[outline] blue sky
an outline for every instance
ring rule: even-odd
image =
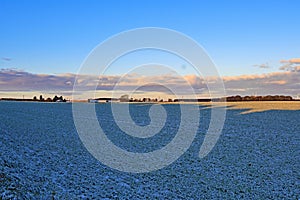
[[[281,60],[289,60],[293,58],[299,58],[300,52],[300,40],[299,11],[300,1],[294,0],[255,0],[241,1],[235,0],[221,1],[206,1],[142,0],[115,1],[107,0],[96,1],[46,0],[42,1],[0,0],[0,68],[13,68],[31,73],[44,74],[76,73],[84,59],[94,47],[111,36],[130,29],[145,27],[160,27],[172,29],[183,33],[191,37],[204,47],[216,64],[222,76],[254,75],[277,72],[282,65]],[[130,62],[124,63],[120,62],[120,68],[127,68]],[[112,69],[110,73],[117,74],[121,71]],[[177,63],[177,67],[179,70],[183,63]],[[262,65],[268,67],[258,67]]]
[[[30,1],[0,0],[0,24],[1,28],[0,49],[0,57],[11,58],[11,62],[1,59],[1,67],[13,67],[37,73],[53,73],[76,72],[84,58],[98,44],[113,35],[126,30],[141,27],[162,27],[177,30],[191,37],[204,47],[215,62],[222,74],[227,75],[259,73],[253,65],[267,63],[273,67],[269,70],[277,71],[280,60],[293,58],[299,56],[300,50],[300,42],[299,37],[300,33],[298,9],[300,5],[300,1],[233,1],[160,1],[75,1]]]

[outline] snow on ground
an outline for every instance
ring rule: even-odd
[[[118,199],[143,199],[147,198],[188,199],[222,199],[226,198],[269,199],[300,199],[300,111],[275,110],[241,115],[242,110],[228,110],[225,126],[221,136],[217,144],[207,157],[202,159],[198,157],[199,150],[209,123],[210,109],[201,109],[201,122],[195,139],[188,151],[170,166],[157,171],[141,174],[124,173],[111,169],[97,161],[83,146],[76,131],[72,118],[72,104],[0,102],[0,199],[71,199],[75,198]],[[99,104],[97,108],[101,125],[107,132],[108,137],[115,143],[125,149],[138,152],[149,151],[161,148],[171,140],[177,127],[178,117],[176,113],[177,105],[164,105],[171,116],[167,121],[167,126],[162,130],[163,134],[159,134],[148,140],[140,140],[132,138],[121,132],[112,121],[109,104]],[[149,123],[147,112],[149,105],[141,106],[132,105],[131,112],[138,125],[145,125]]]

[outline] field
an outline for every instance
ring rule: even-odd
[[[250,101],[248,102],[228,102],[224,103],[220,102],[215,102],[214,101],[213,106],[222,106],[226,105],[229,109],[243,109],[247,110],[242,113],[244,114],[254,112],[259,112],[271,110],[300,110],[300,101],[289,101],[291,102],[283,101],[270,101],[272,102],[266,101]],[[199,105],[204,105],[211,106],[211,103],[202,103]]]
[[[210,105],[206,104],[194,105],[187,105],[191,109],[200,109],[200,123],[196,137],[187,152],[172,164],[163,169],[147,173],[138,174],[121,172],[107,167],[94,158],[83,145],[76,131],[72,116],[72,104],[59,103],[0,102],[0,199],[52,199],[76,199],[80,198],[113,199],[153,199],[157,198],[178,199],[237,199],[241,198],[250,199],[300,199],[300,109],[299,102],[277,102],[227,103],[228,108],[225,124],[221,136],[213,150],[201,160],[198,155],[210,120]],[[110,110],[110,104],[97,104],[96,109],[100,125],[112,142],[124,149],[134,152],[146,152],[158,149],[170,142],[176,132],[180,119],[179,104],[163,104],[168,114],[166,124],[159,134],[147,139],[138,139],[127,135],[120,130],[114,122]],[[143,126],[150,123],[148,112],[151,105],[147,104],[130,104],[130,111],[136,124]]]

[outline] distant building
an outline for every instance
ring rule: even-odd
[[[129,95],[125,94],[126,95],[122,95],[120,98],[120,102],[129,102]]]
[[[91,103],[99,103],[114,102],[119,102],[119,99],[117,98],[97,98],[95,99],[88,99],[88,102]]]

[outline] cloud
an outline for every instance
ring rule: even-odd
[[[79,75],[76,80],[76,74],[60,74],[56,75],[40,74],[36,74],[14,69],[2,69],[0,72],[0,91],[44,91],[48,93],[52,91],[72,91],[75,80],[80,87],[80,89],[84,91],[97,90],[108,91],[112,90],[117,86],[117,90],[130,90],[138,88],[139,90],[150,91],[157,91],[166,92],[166,90],[163,86],[167,88],[172,88],[182,93],[193,92],[186,89],[190,88],[190,84],[196,88],[194,89],[200,91],[200,87],[205,86],[204,84],[201,84],[200,78],[193,76],[184,77],[172,75],[161,75],[145,76],[130,74],[124,76],[116,75],[103,75],[99,76],[83,75]]]
[[[286,60],[282,60],[279,62],[285,65],[280,66],[280,68],[278,69],[285,71],[299,71],[300,69],[299,67],[300,63],[300,58],[292,58],[294,59]]]
[[[11,61],[13,59],[6,57],[2,57],[1,59],[5,61]]]
[[[294,59],[286,60],[282,60],[279,62],[283,63],[287,63],[296,64],[300,64],[300,58],[292,58]]]
[[[70,84],[74,81],[75,76],[69,77],[71,76],[58,75],[34,74],[27,72],[19,70],[13,69],[1,69],[0,72],[0,85],[1,91],[29,91],[38,90],[42,91],[47,90],[45,91],[54,90],[71,90],[73,85],[74,84]]]
[[[266,84],[279,85],[283,85],[287,84],[287,81],[283,80],[275,80],[273,81],[265,82]]]
[[[263,63],[263,64],[254,65],[252,66],[260,68],[264,69],[271,68],[269,64],[267,63]]]
[[[109,92],[113,90],[123,91],[125,92],[135,90],[140,93],[152,92],[163,93],[167,95],[171,94],[170,89],[181,95],[187,95],[194,93],[200,96],[210,94],[205,83],[207,80],[210,84],[214,84],[218,77],[209,77],[205,80],[201,77],[194,75],[189,75],[181,76],[173,74],[155,75],[147,75],[128,74],[123,76],[117,75],[103,75],[99,76],[83,75],[77,76],[77,82],[82,90],[78,95],[87,91],[90,96],[94,90],[98,91]],[[261,94],[259,95],[274,94],[298,95],[300,84],[300,66],[294,66],[292,70],[253,75],[226,76],[222,77],[226,89],[227,95],[234,95],[238,94],[242,95]],[[71,96],[74,83],[76,79],[76,74],[60,74],[56,75],[46,74],[35,74],[14,69],[2,69],[0,72],[0,92],[42,91],[49,94],[62,93],[67,94]]]
[[[226,90],[230,95],[234,93],[234,91],[244,88],[247,90],[241,91],[240,94],[245,95],[258,94],[262,95],[271,94],[277,94],[296,95],[299,93],[300,71],[293,70],[295,71],[276,72],[263,74],[253,75],[229,76],[223,78],[225,86],[226,86]]]

